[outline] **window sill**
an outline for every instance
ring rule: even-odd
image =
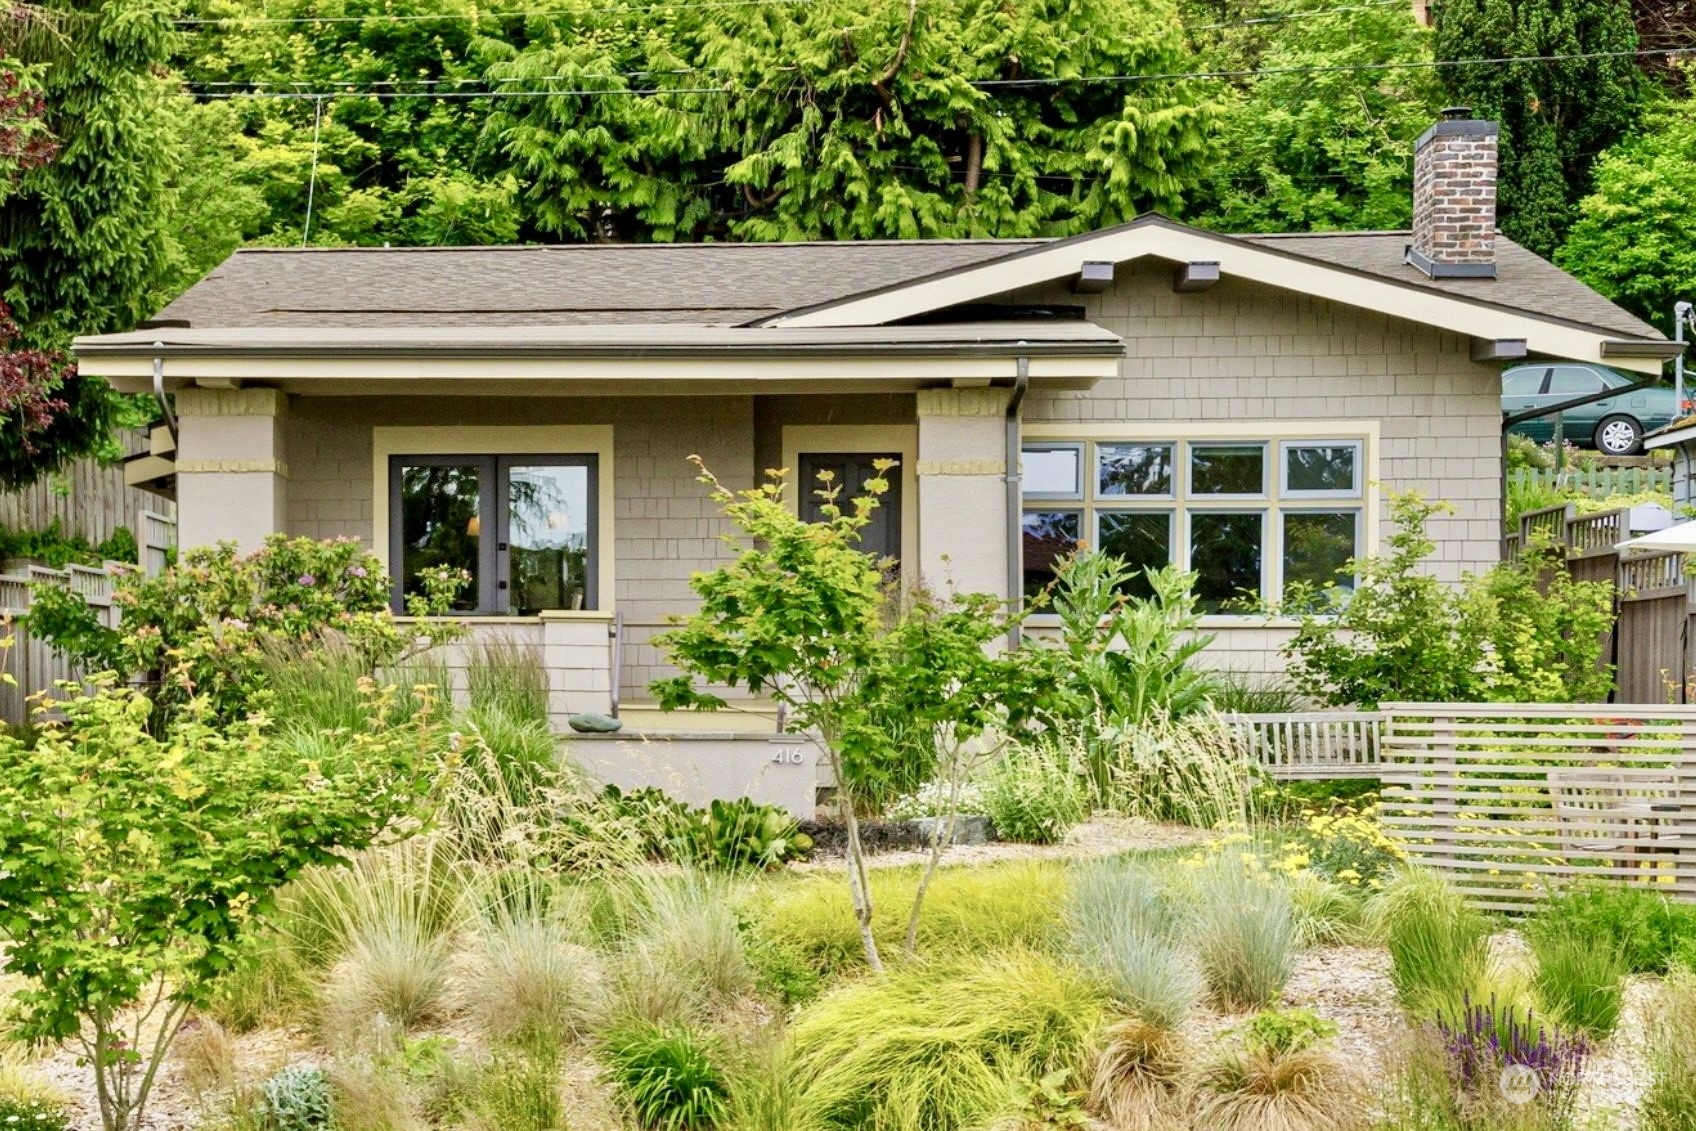
[[[1198,621],[1198,629],[1261,629],[1294,630],[1300,627],[1300,621],[1295,618],[1279,616],[1271,617],[1248,614],[1235,615],[1225,614],[1211,614],[1201,616]],[[1029,628],[1040,631],[1054,631],[1060,628],[1060,618],[1051,612],[1031,615],[1026,622]]]

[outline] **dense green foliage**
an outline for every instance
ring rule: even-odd
[[[602,1044],[601,1054],[606,1073],[644,1131],[710,1131],[721,1123],[728,1103],[729,1082],[715,1062],[720,1053],[717,1043],[687,1029],[640,1023],[610,1033]]]
[[[1596,946],[1618,948],[1628,970],[1637,973],[1665,973],[1675,965],[1681,953],[1696,953],[1696,909],[1644,888],[1621,885],[1592,885],[1558,896],[1539,907],[1531,928],[1534,934],[1550,937],[1567,936],[1594,940]]]
[[[1570,226],[1576,204],[1591,188],[1591,167],[1596,155],[1625,136],[1635,123],[1645,82],[1631,53],[1639,46],[1630,6],[1615,0],[1448,0],[1436,6],[1435,56],[1445,60],[1483,60],[1588,54],[1589,58],[1448,67],[1442,73],[1450,101],[1501,123],[1498,221],[1505,234],[1544,257],[1552,257]]]
[[[8,939],[8,968],[30,984],[13,997],[16,1031],[32,1042],[72,1042],[97,1070],[101,1116],[107,1131],[133,1126],[147,1100],[162,1055],[187,1009],[208,1002],[215,979],[233,967],[244,940],[273,909],[273,892],[309,865],[335,863],[342,851],[364,846],[417,807],[431,779],[429,715],[401,718],[384,698],[372,699],[367,727],[344,737],[333,760],[321,762],[269,738],[261,720],[219,727],[204,700],[192,700],[161,733],[149,731],[152,705],[143,695],[108,684],[55,705],[66,721],[44,724],[34,745],[0,738],[0,925]]]
[[[1652,104],[1645,112],[1641,131],[1607,150],[1594,165],[1594,190],[1579,203],[1577,217],[1557,262],[1608,296],[1665,331],[1676,300],[1696,300],[1696,248],[1687,236],[1696,224],[1696,94],[1687,92],[1681,97],[1668,97]]]
[[[138,559],[138,547],[133,533],[126,527],[118,527],[111,536],[96,545],[81,537],[64,534],[56,520],[45,529],[37,531],[16,531],[0,528],[0,558],[20,557],[38,561],[57,569],[73,563],[96,567],[108,560],[136,565]]]
[[[1410,493],[1392,496],[1391,510],[1395,525],[1386,555],[1351,563],[1352,594],[1328,587],[1319,594],[1298,594],[1291,602],[1297,608],[1321,608],[1325,614],[1303,613],[1297,633],[1284,648],[1291,660],[1290,677],[1302,692],[1330,703],[1372,706],[1384,701],[1601,702],[1612,685],[1612,669],[1600,662],[1601,639],[1612,618],[1611,582],[1576,582],[1565,569],[1552,569],[1546,583],[1541,582],[1537,548],[1450,587],[1423,569],[1436,546],[1425,530],[1426,522],[1442,508]]]
[[[79,594],[67,588],[39,588],[29,618],[34,633],[91,669],[143,676],[160,711],[167,714],[196,695],[207,701],[218,718],[235,719],[264,705],[267,684],[266,651],[282,648],[306,653],[332,636],[345,639],[367,671],[403,658],[420,640],[439,641],[453,630],[437,623],[402,630],[389,611],[389,585],[379,562],[355,540],[320,541],[277,534],[251,555],[239,556],[232,542],[189,550],[178,563],[152,579],[133,571],[119,579],[113,600],[124,612],[120,628],[107,628]],[[443,573],[429,580],[430,596],[411,599],[414,614],[444,609],[463,579]]]

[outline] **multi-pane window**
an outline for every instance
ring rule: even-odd
[[[1247,612],[1266,597],[1280,598],[1295,585],[1351,587],[1339,572],[1363,550],[1365,493],[1365,438],[1319,439],[1300,438],[1139,440],[1131,437],[1121,440],[1037,441],[1026,444],[1022,461],[1025,592],[1032,595],[1053,579],[1056,562],[1084,542],[1124,559],[1138,570],[1126,590],[1140,596],[1151,592],[1143,571],[1172,563],[1196,573],[1197,604],[1208,614]]]
[[[419,577],[426,568],[445,566],[464,570],[471,578],[452,608],[462,614],[534,615],[543,611],[583,609],[594,607],[596,464],[594,456],[398,456],[390,459],[390,555],[396,609],[404,608],[404,597],[419,591]]]

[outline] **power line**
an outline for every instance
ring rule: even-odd
[[[1667,57],[1696,54],[1696,46],[1468,59],[1282,67],[1121,75],[972,80],[968,85],[985,90],[1019,87],[1123,85],[1160,81],[1226,80],[1269,76],[1380,72],[1521,64],[1546,64],[1618,58]],[[479,91],[455,90],[354,89],[351,83],[332,90],[306,89],[304,83],[282,89],[212,89],[196,91],[200,97],[211,99],[254,98],[315,100],[355,97],[383,100],[429,98],[446,100],[567,97],[644,97],[664,95],[726,95],[758,93],[759,88],[737,85],[674,87],[488,89]],[[629,75],[564,75],[485,79],[443,80],[460,86],[480,82],[579,82],[600,77],[610,81],[649,76],[654,72],[633,72]],[[386,80],[378,86],[400,85],[408,80]],[[190,88],[213,85],[189,83]],[[439,80],[416,80],[434,85]]]
[[[183,17],[172,21],[177,27],[274,25],[465,21],[476,21],[543,16],[560,17],[607,14],[634,14],[665,9],[724,9],[815,4],[821,0],[676,0],[678,2],[588,9],[577,12],[546,9],[441,13],[373,14],[346,16],[263,17],[257,16],[203,17]]]

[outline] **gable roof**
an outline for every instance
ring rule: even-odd
[[[241,249],[160,312],[151,324],[186,324],[192,328],[216,328],[579,325],[678,323],[737,325],[761,320],[788,310],[820,304],[890,283],[954,270],[1048,242],[1040,240],[971,241],[946,240],[767,244],[596,244],[447,248]]]
[[[1480,341],[1518,341],[1532,354],[1606,363],[1643,372],[1657,372],[1672,348],[1663,335],[1569,276],[1499,236],[1498,243],[1510,247],[1496,279],[1431,279],[1410,265],[1396,266],[1389,256],[1402,233],[1373,233],[1299,237],[1231,236],[1190,227],[1149,213],[1125,225],[1009,252],[1001,257],[779,315],[765,321],[772,326],[867,325],[911,318],[992,298],[1027,287],[1076,277],[1086,262],[1123,263],[1142,259],[1213,264],[1223,274],[1439,328]]]

